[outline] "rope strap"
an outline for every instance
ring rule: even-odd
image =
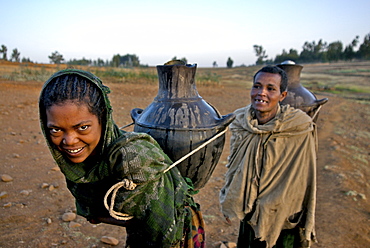
[[[315,111],[314,115],[313,115],[312,119],[313,121],[318,114],[322,106],[321,104]]]
[[[123,179],[122,181],[117,183],[110,188],[107,192],[104,198],[104,204],[106,209],[108,210],[110,215],[114,218],[118,220],[125,220],[125,221],[133,218],[133,216],[129,216],[128,214],[117,212],[113,210],[115,201],[116,195],[119,189],[123,187],[128,190],[133,190],[135,189],[137,185],[132,181],[127,179]],[[108,197],[113,190],[110,207],[109,205],[108,207]]]
[[[198,151],[203,148],[207,145],[212,142],[216,139],[223,135],[228,130],[227,126],[225,129],[216,135],[212,137],[212,138],[205,142],[201,145],[187,154],[185,155],[181,158],[175,162],[168,168],[165,171],[164,169],[164,173],[165,173],[183,161]]]
[[[133,122],[131,123],[126,125],[119,128],[120,129],[124,129],[130,126],[136,124]]]
[[[117,183],[110,188],[107,192],[104,198],[104,205],[107,210],[108,210],[110,215],[114,218],[118,220],[128,220],[133,218],[133,216],[129,216],[128,214],[117,212],[113,210],[115,201],[116,195],[119,189],[123,187],[128,190],[133,190],[135,189],[137,185],[132,181],[127,179],[123,179],[122,181]],[[180,163],[212,142],[227,132],[228,128],[227,126],[224,130],[217,134],[207,141],[181,158],[175,162],[165,170],[162,172],[165,173],[173,168]],[[113,190],[110,206],[108,204],[108,198]]]

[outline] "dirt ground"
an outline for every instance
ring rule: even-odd
[[[124,247],[125,239],[125,228],[102,224],[94,226],[79,216],[72,222],[66,222],[61,219],[64,212],[74,211],[74,200],[66,187],[63,175],[57,170],[39,128],[37,102],[42,83],[33,81],[19,82],[0,79],[0,175],[10,175],[13,180],[9,182],[0,181],[0,248],[17,247],[114,247],[100,242],[101,236],[110,236],[119,240],[117,247]],[[317,95],[318,98],[328,97],[329,101],[321,110],[318,121],[319,146],[317,174],[318,180],[316,227],[318,242],[312,247],[370,247],[370,180],[369,158],[370,152],[370,104],[328,95]],[[235,219],[230,226],[225,222],[219,209],[218,195],[224,181],[225,166],[229,150],[229,132],[222,156],[210,180],[195,198],[201,204],[207,227],[206,231],[207,247],[220,247],[220,241],[236,241],[239,223]],[[157,94],[157,85],[110,84],[105,82],[112,89],[111,98],[116,123],[121,126],[131,123],[130,110],[137,107],[145,109]],[[211,103],[223,114],[227,114],[249,103],[249,91],[237,86],[198,87],[199,94],[207,101]]]

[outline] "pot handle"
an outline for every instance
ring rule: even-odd
[[[139,108],[136,108],[132,109],[130,113],[131,115],[132,120],[135,122],[136,122],[138,118],[139,118],[143,111],[144,110]]]
[[[221,116],[220,112],[210,103],[208,101],[207,104],[209,104],[221,118],[216,120],[217,128],[221,129],[222,130],[226,128],[236,117],[237,116],[233,113],[232,113],[225,115]]]
[[[328,102],[328,98],[322,98],[324,99],[316,100],[315,103],[319,106],[320,106]]]
[[[231,123],[236,117],[237,116],[233,113],[229,113],[231,114],[224,115],[219,119],[216,121],[217,125],[217,127],[223,129],[227,127],[227,126],[231,124]]]

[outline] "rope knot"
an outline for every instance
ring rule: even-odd
[[[114,218],[118,220],[128,220],[133,218],[134,217],[127,214],[114,211],[114,205],[116,196],[119,189],[123,187],[124,188],[131,191],[135,189],[137,185],[132,180],[124,179],[122,181],[117,183],[110,188],[107,192],[104,198],[104,203],[105,207],[109,212],[110,215]],[[110,205],[108,205],[108,197],[113,190]]]

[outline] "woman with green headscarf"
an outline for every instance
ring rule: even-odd
[[[93,223],[98,223],[102,222],[126,227],[128,236],[125,247],[204,247],[204,223],[198,205],[192,198],[193,191],[191,182],[186,178],[182,177],[176,167],[169,169],[172,162],[152,137],[144,133],[125,132],[119,129],[112,119],[112,108],[108,98],[109,88],[103,85],[100,79],[88,72],[74,69],[68,69],[57,72],[44,84],[39,101],[40,121],[42,130],[52,155],[65,177],[68,188],[76,200],[77,213]],[[105,194],[111,187],[123,182],[125,186],[114,191],[114,197],[110,198]],[[112,205],[108,208],[103,199],[113,200]],[[119,218],[120,214],[127,216],[124,221]]]

